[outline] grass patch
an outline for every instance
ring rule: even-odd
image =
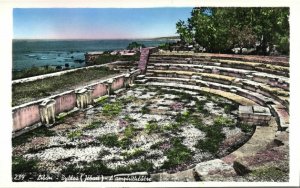
[[[131,115],[126,114],[123,119],[127,121],[128,122],[136,122],[136,120],[131,117],[129,116]]]
[[[168,150],[166,152],[166,156],[167,154],[168,161],[165,161],[161,168],[166,169],[168,169],[187,162],[192,158],[192,151],[190,151],[187,147],[182,144],[182,140],[179,138],[172,138],[171,141],[172,147]]]
[[[49,96],[56,91],[65,91],[76,85],[83,84],[89,81],[99,79],[104,77],[108,75],[117,73],[117,71],[113,71],[106,67],[98,67],[100,68],[82,69],[77,71],[64,74],[64,75],[47,78],[42,80],[38,80],[26,83],[20,83],[12,85],[12,106],[16,106],[24,103]]]
[[[162,129],[166,131],[177,132],[179,130],[180,124],[181,123],[171,123],[169,124],[164,126]]]
[[[127,160],[133,159],[143,155],[147,152],[141,149],[134,149],[134,151],[132,152],[125,152],[120,155],[124,156],[124,159]]]
[[[106,103],[108,99],[108,96],[106,95],[104,96],[102,96],[96,99],[95,103],[99,105]]]
[[[68,138],[74,140],[72,139],[76,139],[79,138],[82,134],[82,130],[74,130],[76,131],[69,132],[67,135]]]
[[[128,149],[131,144],[132,144],[132,140],[130,138],[126,138],[126,137],[122,139],[121,139],[118,144],[119,144],[122,149]]]
[[[124,133],[124,135],[126,138],[130,138],[134,137],[135,130],[133,126],[131,125],[130,125],[126,127]]]
[[[108,147],[119,147],[120,145],[119,141],[118,140],[118,136],[116,134],[110,133],[112,134],[107,134],[97,138],[98,140],[99,141],[104,145]]]
[[[243,123],[241,124],[237,127],[241,128],[241,130],[245,133],[251,133],[254,129],[255,128],[251,125],[249,125],[247,124]]]
[[[145,125],[145,129],[144,129],[146,133],[150,134],[153,133],[157,133],[161,132],[161,128],[156,121],[150,121]]]
[[[202,101],[196,100],[196,108],[197,112],[202,113],[204,116],[208,116],[210,113],[209,112],[205,107],[205,105],[207,101],[205,100],[200,100]]]
[[[233,127],[235,126],[234,122],[230,119],[222,116],[219,116],[215,118],[214,122],[214,126],[229,127]]]
[[[117,115],[121,112],[122,108],[122,105],[120,101],[118,101],[113,103],[107,104],[106,103],[103,107],[102,111],[104,115],[108,116],[112,116]]]
[[[281,181],[285,181],[285,180],[288,175],[288,173],[284,172],[280,169],[275,167],[270,167],[266,168],[262,168],[254,171],[249,174],[253,176],[257,179],[262,180],[260,181],[276,182]]]
[[[109,168],[100,160],[96,161],[94,161],[88,164],[82,168],[80,168],[75,164],[71,164],[66,167],[67,168],[62,169],[61,174],[65,176],[76,175],[80,174],[95,175],[100,175],[98,174],[105,175],[109,175],[113,174],[113,170]]]
[[[90,130],[95,129],[101,127],[102,123],[101,121],[96,121],[89,124],[89,125],[83,128],[83,130]]]
[[[31,138],[38,137],[48,137],[53,136],[55,135],[55,131],[50,130],[46,127],[45,126],[41,126],[33,130],[16,137],[12,139],[12,143],[13,147],[15,147],[24,143],[28,142]]]
[[[41,75],[57,72],[61,71],[63,70],[56,69],[53,67],[47,66],[43,66],[45,67],[32,67],[24,70],[18,71],[13,71],[12,74],[12,78],[13,80],[25,78],[30,77]]]
[[[95,65],[105,64],[108,63],[116,61],[138,61],[140,57],[140,53],[138,53],[132,56],[126,56],[116,55],[112,55],[108,53],[104,53],[100,55],[99,56],[93,63]]]
[[[195,146],[197,148],[201,150],[206,152],[210,152],[211,154],[216,155],[218,151],[219,147],[221,143],[225,138],[225,134],[223,133],[222,132],[222,127],[220,126],[204,126],[200,128],[200,126],[196,127],[202,129],[202,131],[206,132],[206,139],[204,140],[199,140]]]
[[[36,172],[38,170],[37,166],[38,160],[34,159],[27,160],[22,157],[13,157],[12,160],[12,174],[16,174],[29,173]]]
[[[150,109],[147,107],[151,104],[147,103],[141,108],[141,113],[144,114],[149,114],[150,113]]]

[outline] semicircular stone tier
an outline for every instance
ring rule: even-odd
[[[239,55],[217,54],[196,53],[188,52],[176,52],[165,51],[150,53],[145,74],[138,77],[137,83],[142,83],[151,85],[182,88],[192,90],[201,90],[214,89],[214,93],[222,95],[226,92],[228,93],[228,98],[230,98],[230,94],[238,95],[246,98],[254,102],[260,106],[268,108],[276,118],[278,124],[282,130],[288,128],[289,124],[289,59],[286,57],[248,56]],[[144,60],[142,65],[145,65]]]
[[[210,181],[214,171],[222,172],[226,173],[230,168],[234,168],[235,173],[241,174],[245,174],[261,165],[254,162],[253,161],[262,157],[267,152],[274,152],[267,149],[271,143],[281,143],[278,145],[288,145],[289,119],[289,57],[278,57],[243,55],[213,54],[176,51],[159,51],[150,53],[145,74],[138,76],[136,83],[145,85],[175,88],[184,90],[201,91],[218,95],[234,101],[240,104],[239,113],[239,119],[254,123],[256,125],[267,125],[265,126],[258,126],[252,138],[244,145],[234,152],[218,161],[214,161],[214,164],[220,164],[207,170],[206,168],[209,164],[200,163],[193,169],[175,174],[157,174],[151,175],[155,181],[159,176],[159,181],[164,180],[166,181],[179,180],[178,177],[196,174],[204,180]]]

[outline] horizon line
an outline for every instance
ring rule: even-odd
[[[161,37],[157,37],[141,38],[64,38],[66,39],[62,38],[56,38],[58,39],[51,38],[47,39],[49,38],[36,38],[38,39],[31,38],[12,38],[12,40],[144,40],[155,39],[166,38],[181,37],[179,36],[159,36]]]

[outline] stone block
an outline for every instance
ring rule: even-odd
[[[269,108],[260,106],[253,106],[253,112],[256,113],[267,115],[271,116],[269,115],[271,115],[270,110]]]
[[[214,174],[215,173],[221,173],[226,171],[226,172],[230,171],[234,171],[234,170],[232,166],[227,164],[220,159],[214,159],[216,160],[212,160],[200,163],[196,165],[195,169],[197,173],[198,173],[200,177],[203,177]]]
[[[47,99],[43,101],[39,106],[40,113],[41,119],[42,124],[49,125],[55,123],[55,105],[56,101],[52,99]]]
[[[253,111],[252,106],[241,106],[240,104],[239,109],[239,114],[253,114]]]

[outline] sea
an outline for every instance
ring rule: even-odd
[[[54,66],[52,67],[60,66],[64,66],[68,64],[70,68],[74,68],[81,67],[85,66],[84,56],[85,52],[98,51],[117,50],[126,49],[129,43],[136,41],[137,42],[143,44],[147,47],[154,47],[158,46],[167,42],[172,42],[172,40],[166,39],[151,39],[147,40],[13,40],[13,71],[19,71],[33,67]]]

